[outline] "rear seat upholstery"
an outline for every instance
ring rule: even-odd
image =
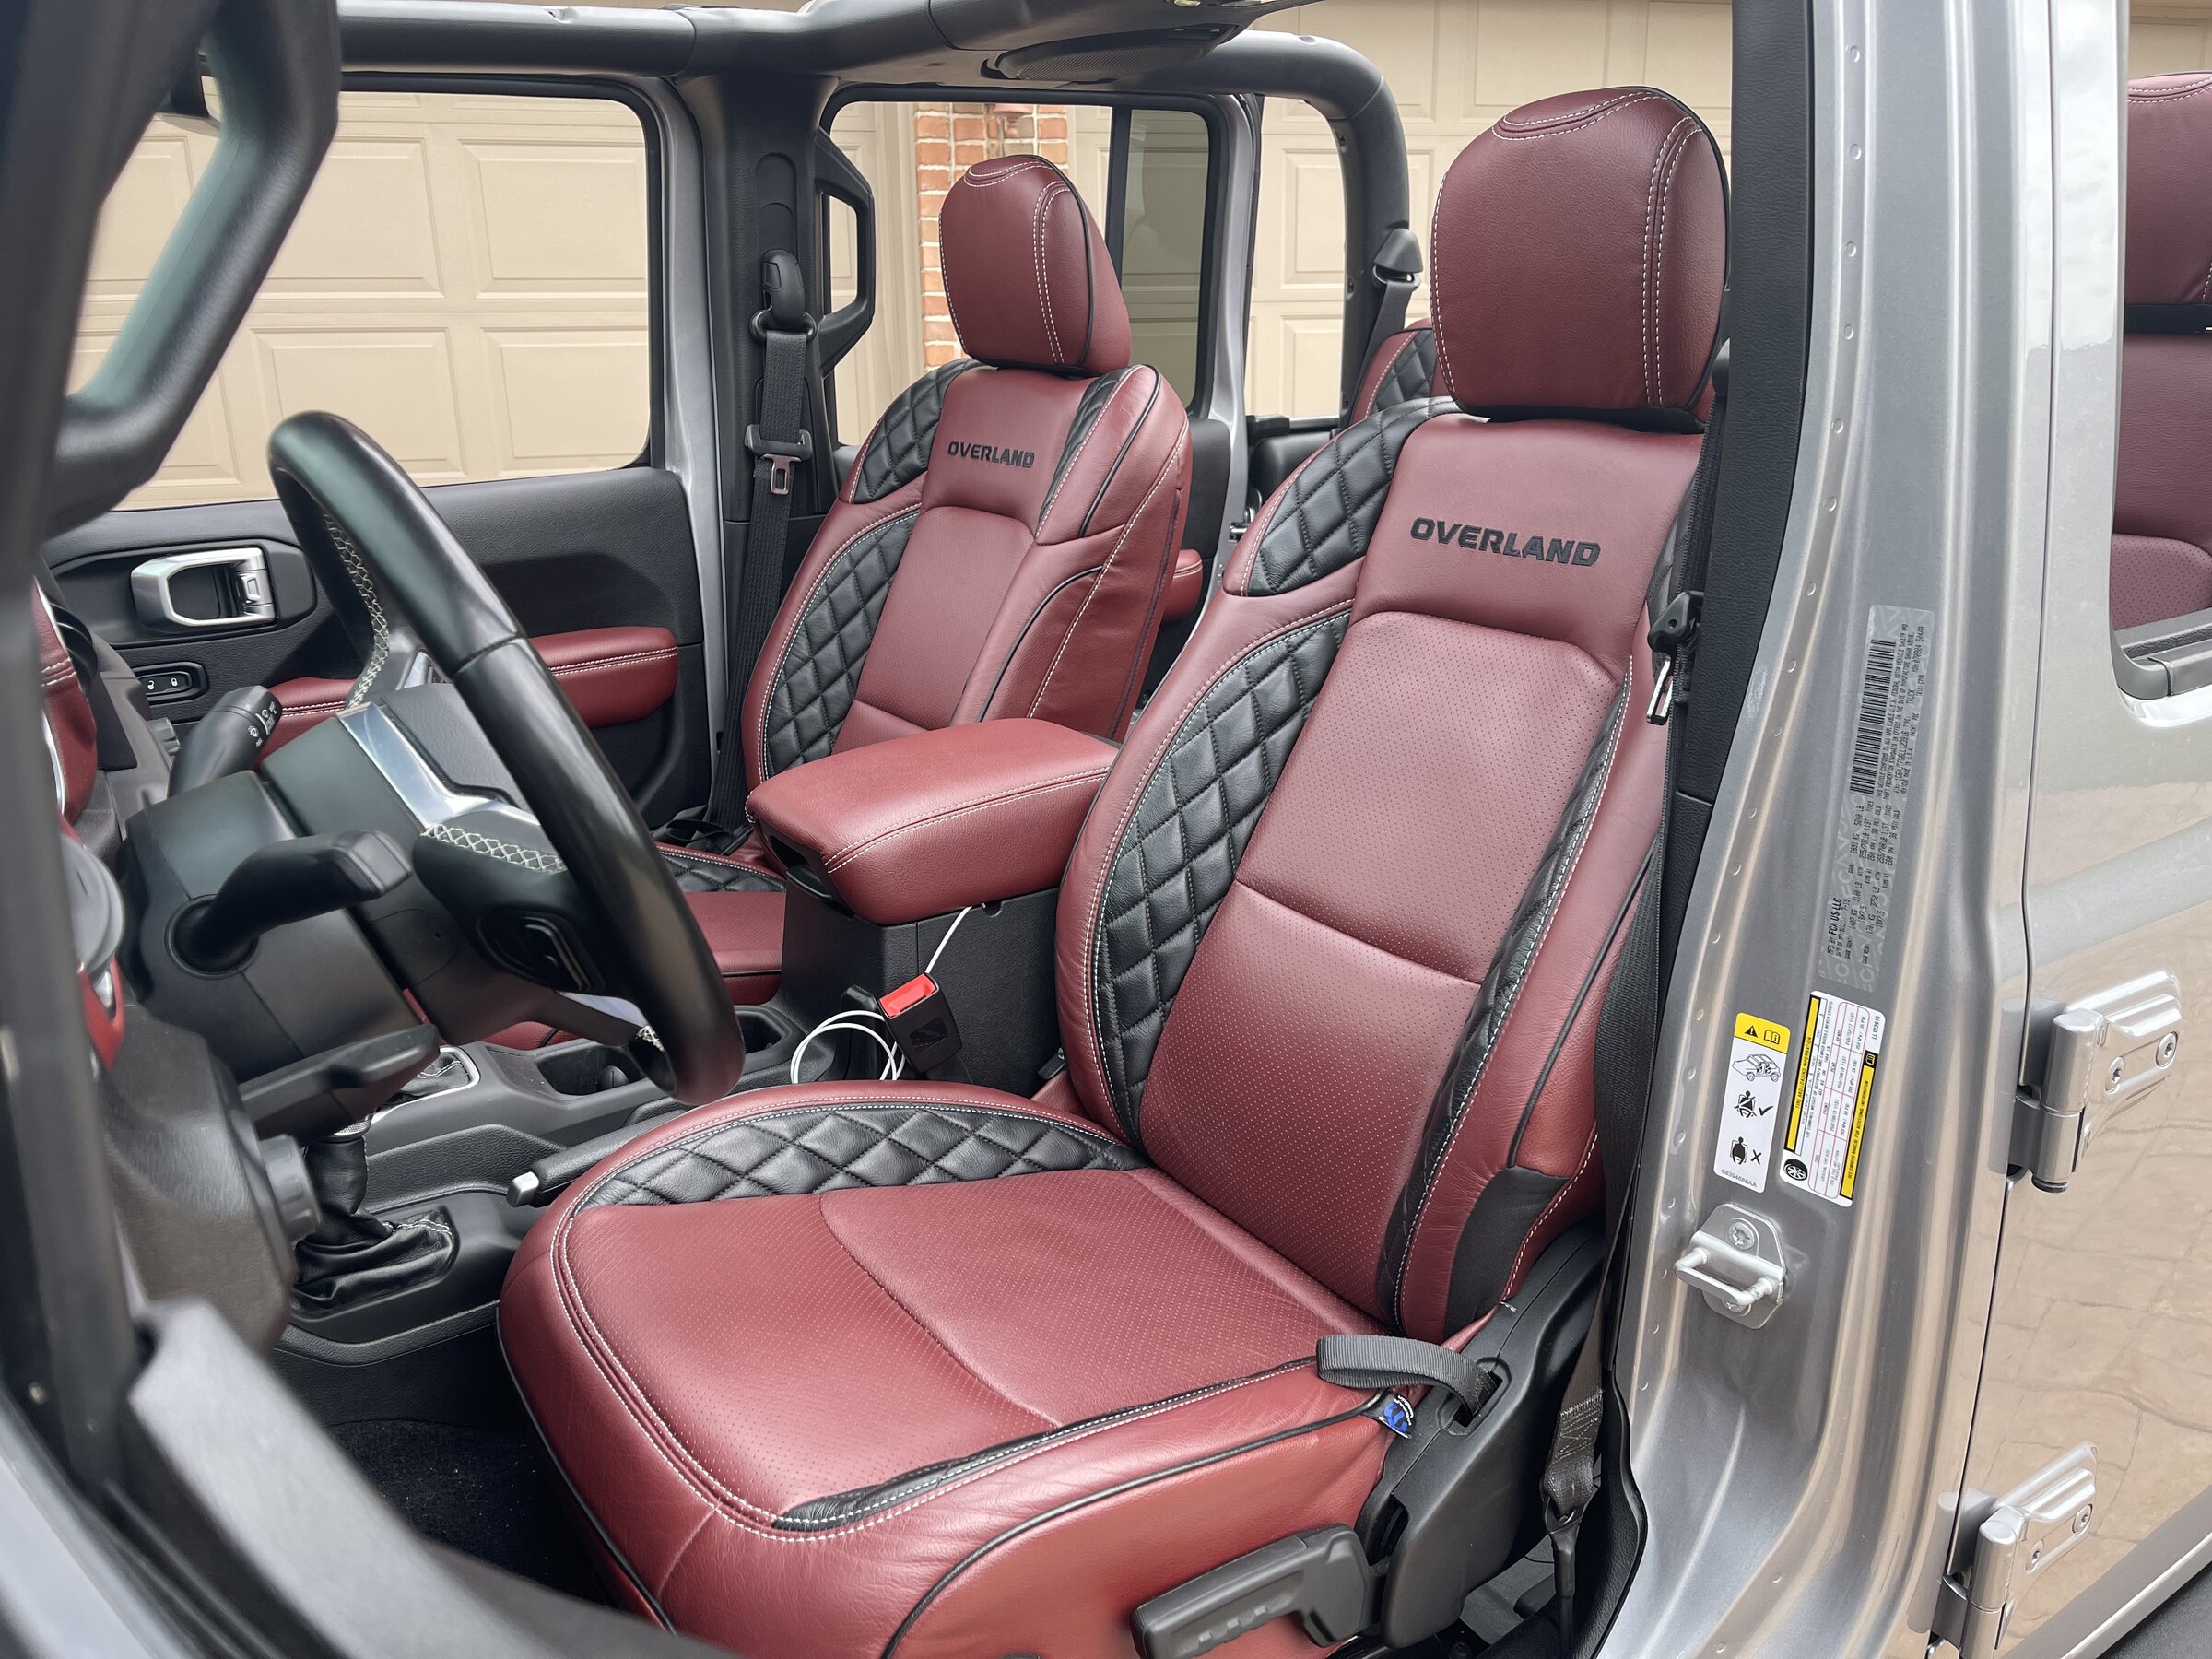
[[[2191,73],[2129,83],[2124,290],[2128,328],[2123,343],[2118,458],[2110,585],[2112,625],[2121,629],[2212,607],[2212,335],[2204,332],[2212,325],[2212,75]]]

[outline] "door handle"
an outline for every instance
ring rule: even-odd
[[[192,633],[260,626],[276,620],[276,609],[265,556],[259,547],[232,547],[159,556],[135,566],[130,578],[135,608],[140,622],[159,632]],[[181,576],[201,570],[213,572],[216,612],[211,615],[188,613],[180,606],[174,584]]]

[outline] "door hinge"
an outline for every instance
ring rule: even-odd
[[[2018,1599],[2031,1579],[2087,1536],[2095,1511],[2095,1447],[2083,1443],[2058,1459],[1999,1500],[1970,1491],[1962,1504],[1949,1569],[1940,1586],[1932,1635],[1955,1646],[1963,1659],[1986,1659],[1996,1653]]]
[[[2175,1069],[2183,1017],[2178,984],[2172,973],[2160,970],[2067,1005],[2050,1021],[2042,1069],[2018,1095],[2010,1154],[2011,1165],[2026,1171],[2038,1188],[2053,1193],[2065,1190],[2097,1131],[2160,1085]]]

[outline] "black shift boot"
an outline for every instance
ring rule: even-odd
[[[325,1310],[363,1300],[436,1277],[450,1265],[458,1248],[454,1232],[443,1211],[434,1210],[399,1224],[360,1211],[368,1185],[365,1135],[359,1128],[306,1144],[303,1150],[323,1220],[296,1248],[300,1272],[293,1293],[300,1302]]]

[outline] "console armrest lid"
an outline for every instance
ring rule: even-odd
[[[1050,722],[1002,719],[918,733],[837,753],[782,772],[750,792],[747,807],[795,878],[878,925],[897,924],[1056,887],[1098,787],[1118,752],[1113,745]]]

